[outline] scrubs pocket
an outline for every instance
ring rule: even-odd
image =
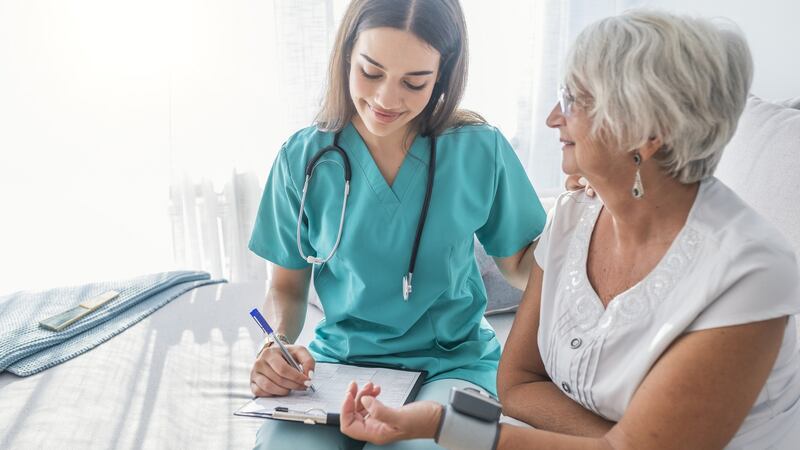
[[[484,349],[495,337],[495,332],[492,330],[479,327],[477,331],[477,336],[471,336],[475,333],[470,333],[469,338],[464,340],[452,342],[441,342],[437,336],[434,343],[437,349],[446,352],[469,352],[478,355],[482,355]]]

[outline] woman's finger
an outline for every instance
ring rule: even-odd
[[[580,184],[580,178],[583,178],[578,175],[568,175],[565,181],[565,188],[569,191],[579,190],[584,186]]]
[[[266,364],[267,370],[263,372],[269,379],[284,388],[295,390],[305,390],[307,387],[306,382],[309,381],[307,377],[289,364],[279,351],[272,351],[266,358]]]
[[[255,397],[266,397],[271,396],[268,392],[262,389],[258,386],[258,384],[251,380],[250,385],[251,391]]]
[[[362,389],[357,392],[355,399],[356,411],[363,412],[364,408],[361,402],[361,398],[365,395],[372,395],[372,383],[368,382]]]
[[[288,391],[293,390],[305,390],[306,386],[303,384],[291,379],[282,376],[281,374],[275,366],[284,363],[287,367],[283,368],[284,373],[287,369],[292,370],[297,374],[300,375],[297,371],[293,369],[281,358],[281,361],[276,361],[273,359],[269,359],[267,363],[257,364],[257,373],[258,373],[267,378],[269,384],[274,385],[282,390]],[[269,388],[270,393],[274,391]]]
[[[289,394],[290,390],[281,386],[276,384],[262,374],[258,372],[251,380],[260,390],[263,394],[258,396],[285,396]]]
[[[309,379],[313,378],[313,372],[315,368],[316,361],[310,353],[305,347],[297,345],[292,345],[287,348],[294,359],[302,367],[304,375]]]
[[[342,404],[340,415],[340,430],[345,433],[348,427],[349,428],[356,419],[356,413],[355,393],[357,388],[355,382],[351,382],[346,393],[345,398]]]
[[[365,396],[360,399],[361,403],[366,409],[369,414],[371,419],[384,423],[394,428],[397,428],[401,421],[401,417],[399,412],[382,404],[379,400],[371,396]]]

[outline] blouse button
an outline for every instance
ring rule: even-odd
[[[562,382],[562,389],[563,389],[565,393],[569,394],[571,393],[571,389],[568,383],[564,382]]]
[[[576,337],[577,338],[573,338],[570,342],[570,347],[573,349],[577,349],[582,345],[582,341],[581,339]]]

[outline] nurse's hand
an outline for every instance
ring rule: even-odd
[[[442,406],[438,403],[430,401],[421,401],[410,403],[398,409],[387,407],[375,398],[380,392],[380,387],[368,383],[359,392],[355,382],[351,382],[341,409],[340,418],[340,428],[341,432],[355,439],[381,445],[400,440],[423,438],[433,438],[441,418]]]
[[[285,345],[290,354],[303,368],[303,373],[298,371],[284,359],[279,347],[273,344],[263,349],[257,357],[250,374],[250,384],[252,393],[257,397],[283,396],[288,395],[291,390],[306,390],[311,383],[315,366],[315,360],[304,346],[296,345]]]
[[[595,193],[591,186],[585,178],[579,175],[569,175],[565,182],[565,186],[568,191],[573,191],[580,190],[585,188],[586,195],[589,197],[594,197]]]

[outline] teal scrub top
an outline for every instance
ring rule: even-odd
[[[496,128],[486,125],[471,125],[448,130],[437,137],[435,180],[413,278],[413,291],[408,301],[402,298],[402,278],[407,272],[426,187],[431,138],[417,135],[391,186],[387,183],[357,130],[351,124],[342,130],[339,143],[350,159],[352,175],[340,246],[331,260],[313,268],[313,283],[324,309],[324,318],[317,326],[309,350],[318,361],[391,365],[428,371],[428,381],[445,378],[465,379],[495,394],[497,365],[502,350],[493,330],[483,316],[488,299],[474,254],[474,235],[490,256],[510,257],[539,236],[547,217],[521,164],[510,144]],[[301,269],[310,266],[297,252],[296,229],[306,164],[319,150],[333,143],[334,133],[308,127],[293,135],[282,147],[271,170],[262,199],[249,246],[254,253],[284,268]],[[340,155],[328,151],[316,167],[307,194],[301,231],[301,241],[305,254],[326,258],[335,243],[341,214],[344,173]]]

